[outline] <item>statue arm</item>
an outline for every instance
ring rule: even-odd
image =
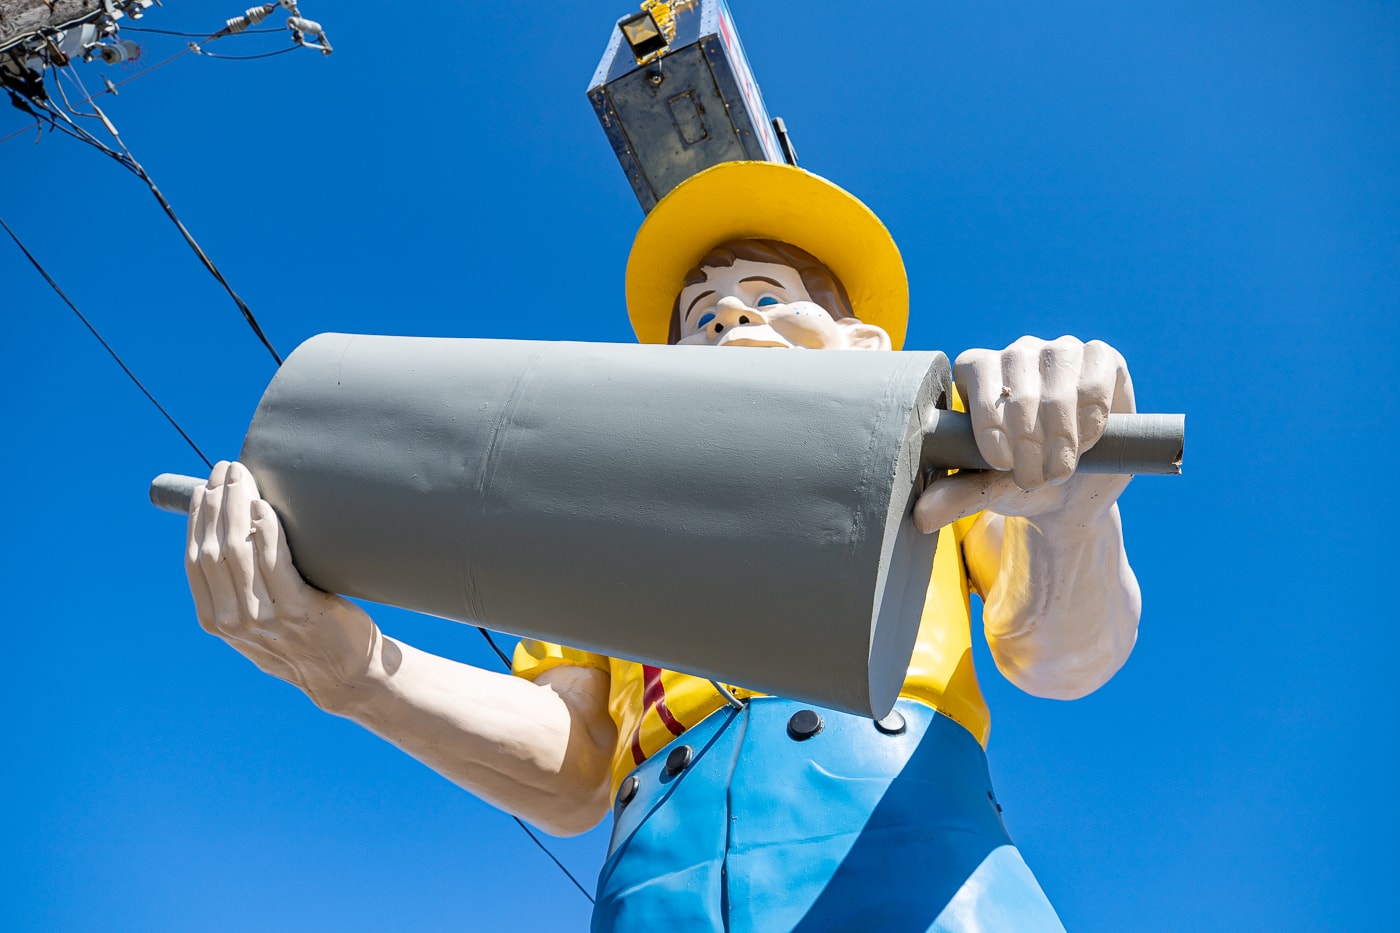
[[[387,637],[357,604],[307,586],[295,569],[277,517],[258,493],[254,479],[241,464],[220,463],[192,502],[186,557],[187,572],[201,626],[233,646],[266,672],[296,685],[323,709],[356,722],[491,803],[558,835],[575,834],[591,828],[606,814],[615,730],[607,709],[608,674],[592,668],[562,666],[546,672],[532,682],[432,655]]]
[[[984,598],[984,624],[988,643],[1000,671],[1020,688],[1036,696],[1070,700],[1094,692],[1121,668],[1134,646],[1141,606],[1140,591],[1124,550],[1119,512],[1115,502],[1102,511],[1088,510],[1027,517],[983,512],[963,542],[971,583]]]
[[[1064,337],[1054,341],[1023,338],[1002,351],[970,350],[959,356],[954,373],[973,420],[981,454],[999,471],[958,474],[935,482],[916,504],[915,522],[927,532],[966,515],[983,512],[963,542],[972,586],[983,596],[986,637],[999,668],[1014,684],[1037,696],[1071,699],[1093,692],[1120,669],[1134,646],[1141,605],[1139,588],[1125,552],[1117,500],[1131,477],[1075,474],[1079,454],[1099,439],[1108,413],[1135,411],[1132,383],[1122,356],[1107,344]]]

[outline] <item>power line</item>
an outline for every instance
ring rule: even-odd
[[[203,51],[199,43],[191,43],[184,49],[115,83],[109,81],[106,88],[77,102],[79,106],[105,94],[116,94],[116,88],[124,86],[161,68],[188,54],[198,52],[206,57],[236,59],[236,57],[215,55]],[[236,33],[225,29],[213,34],[179,32],[126,26],[125,31],[160,33],[200,39],[205,44],[237,34],[280,33],[282,29],[246,29]],[[26,132],[28,127],[10,133],[0,139],[0,144]]]
[[[187,47],[179,52],[160,61],[153,65],[114,83],[108,82],[107,87],[78,101],[76,105],[80,106],[106,94],[117,94],[116,89],[151,73],[171,63],[185,55],[193,53],[193,49]],[[0,144],[28,131],[28,126],[0,138]],[[16,98],[12,91],[11,98]]]
[[[212,471],[212,463],[188,434],[142,383],[109,344],[69,298],[3,219],[0,217],[0,225],[57,294],[74,313],[136,386],[159,411],[205,464]]]
[[[530,828],[523,820],[513,814],[509,814],[514,821],[539,849],[544,852],[562,873],[566,876],[591,904],[596,904],[595,899],[578,879]],[[478,631],[509,670],[512,666],[509,659],[497,644],[488,630],[481,626],[476,626]]]
[[[512,815],[512,818],[530,838],[574,884],[591,904],[596,902],[594,898],[572,873],[550,850],[521,819]]]
[[[61,118],[67,126],[57,128],[71,130],[70,134],[93,146],[125,167],[144,182],[191,249],[234,302],[251,329],[278,365],[282,364],[282,358],[265,334],[251,310],[192,236],[149,174],[135,158],[122,140],[114,125],[94,100],[89,102],[123,152],[117,153],[73,121],[64,111],[43,101],[31,100],[52,119]]]
[[[251,311],[232,289],[212,262],[193,239],[150,177],[134,158],[105,114],[89,96],[88,101],[94,109],[94,114],[78,114],[101,119],[124,152],[119,153],[104,144],[74,122],[61,110],[47,106],[44,102],[34,101],[47,115],[52,126],[98,149],[127,168],[147,183],[167,214],[209,270],[234,299],[255,334],[280,367],[282,359],[265,335]],[[511,666],[511,660],[484,627],[477,626],[477,630],[508,670]],[[62,92],[61,78],[56,78],[55,85]],[[62,118],[66,125],[54,121],[55,116]],[[295,45],[287,51],[296,50]]]
[[[168,30],[144,27],[122,26],[120,31],[127,32],[148,33],[179,37],[203,39],[209,39],[210,34],[206,33],[188,32]],[[279,28],[263,28],[259,29],[245,29],[238,33],[246,35],[280,33],[285,34],[286,30]]]
[[[495,641],[490,632],[484,627],[480,626],[476,626],[477,630],[509,671],[512,667],[512,663],[510,659],[498,645]]]
[[[76,306],[37,259],[1,217],[0,224],[26,257],[51,287],[68,306],[137,387],[159,411],[189,445],[210,470],[214,467],[212,463],[190,436],[142,383],[81,311]],[[511,660],[500,647],[486,628],[476,625],[477,630],[508,670],[511,666]],[[559,865],[559,862],[522,822],[522,827],[541,848]],[[575,884],[580,884],[564,866],[560,866]]]
[[[234,299],[255,334],[280,366],[282,360],[267,338],[250,310],[237,295],[193,239],[143,168],[136,161],[103,111],[93,102],[94,114],[77,114],[102,120],[122,148],[123,154],[111,149],[75,123],[61,110],[47,106],[44,102],[34,101],[41,109],[52,127],[96,148],[146,181],[160,203],[192,248]],[[484,627],[477,626],[478,632],[508,670],[511,666],[511,660]],[[63,95],[61,78],[56,77],[55,84]],[[56,115],[66,122],[61,124],[54,120]],[[27,111],[39,117],[34,111],[26,107]]]
[[[135,385],[166,419],[211,471],[214,465],[190,436],[135,375],[110,345],[82,313],[4,220],[0,216],[0,225],[50,286],[73,312]],[[572,873],[533,832],[522,820],[512,814],[512,818],[531,839],[559,868],[592,903],[593,898]],[[477,630],[508,669],[512,666],[510,659],[498,645],[488,630],[478,625]]]
[[[300,46],[293,45],[282,49],[264,53],[239,56],[224,55],[207,52],[199,48],[192,49],[196,54],[210,58],[231,61],[249,61],[273,57],[300,50]]]

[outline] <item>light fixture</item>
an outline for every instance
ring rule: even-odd
[[[644,64],[666,51],[669,44],[666,36],[648,8],[621,21],[618,25],[638,64]]]
[[[676,15],[690,10],[696,6],[696,0],[643,0],[640,12],[620,20],[618,25],[632,52],[634,58],[638,65],[644,65],[667,53],[676,35]]]

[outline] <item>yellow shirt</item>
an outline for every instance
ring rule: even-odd
[[[515,674],[531,680],[547,670],[562,665],[589,666],[610,674],[609,710],[619,733],[612,778],[614,791],[632,769],[727,702],[707,679],[531,639],[522,639],[515,649],[512,669]],[[973,516],[942,529],[913,656],[900,696],[924,701],[966,728],[985,746],[990,730],[989,712],[973,671],[970,626],[969,584],[962,553],[963,538],[977,517]],[[761,695],[754,691],[730,687],[739,698]]]

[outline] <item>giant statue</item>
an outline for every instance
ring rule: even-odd
[[[1060,921],[1002,825],[985,758],[990,716],[971,665],[970,596],[980,596],[987,642],[1002,674],[1031,695],[1069,700],[1091,693],[1119,671],[1135,644],[1141,597],[1123,545],[1117,500],[1129,477],[1076,472],[1080,456],[1099,440],[1110,414],[1134,411],[1133,386],[1123,356],[1103,342],[1023,337],[1002,350],[968,349],[953,366],[959,405],[970,415],[978,448],[991,470],[954,472],[923,485],[911,515],[917,530],[939,537],[912,655],[894,710],[877,720],[619,657],[534,638],[519,641],[510,674],[494,673],[421,651],[383,632],[359,605],[306,584],[297,571],[284,526],[243,464],[221,462],[193,495],[185,561],[199,622],[266,672],[295,685],[323,710],[358,723],[481,798],[556,835],[583,833],[611,814],[614,834],[598,881],[594,930],[830,931],[835,930],[1061,930]],[[645,218],[627,264],[627,308],[639,341],[755,354],[756,366],[781,353],[898,351],[910,308],[904,266],[891,236],[865,204],[822,177],[775,162],[727,162],[694,175],[667,194]],[[710,555],[695,552],[691,571],[670,596],[680,606],[727,582],[707,572]],[[775,668],[799,662],[802,640],[829,636],[798,621],[791,642],[757,661]],[[760,567],[777,613],[793,583],[776,559]],[[780,511],[792,490],[776,487],[756,491]],[[698,396],[677,418],[703,417],[711,400]],[[727,507],[724,487],[707,491],[716,511]],[[678,491],[690,480],[683,473],[662,479]],[[737,488],[753,480],[739,472],[728,479]]]

